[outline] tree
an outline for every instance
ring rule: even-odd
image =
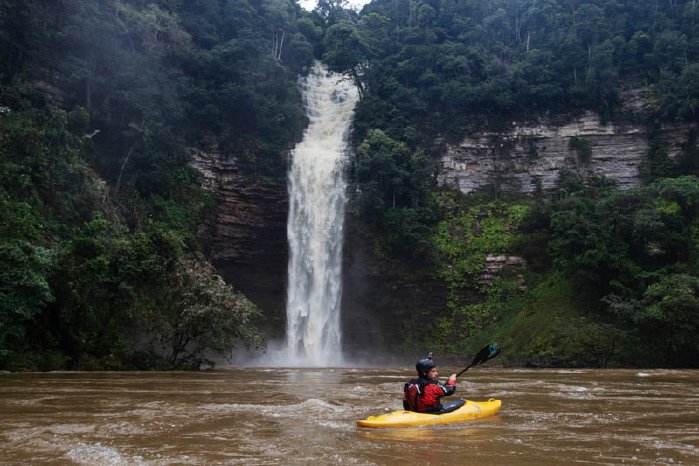
[[[669,118],[693,122],[699,121],[699,64],[693,63],[685,67],[678,76],[667,72],[662,74],[659,88],[661,99],[661,109],[664,115]]]
[[[49,284],[49,278],[54,266],[54,252],[43,247],[34,245],[25,241],[8,241],[3,238],[0,242],[0,368],[7,366],[8,360],[14,353],[20,353],[29,347],[26,336],[31,328],[35,318],[43,311],[47,304],[53,302],[55,298]]]
[[[236,292],[219,276],[215,274],[213,269],[201,256],[190,255],[183,258],[176,266],[164,290],[161,303],[162,311],[155,311],[146,317],[145,325],[158,341],[168,352],[167,360],[173,366],[199,366],[209,352],[224,354],[230,352],[238,342],[248,346],[261,347],[264,343],[264,338],[252,324],[252,320],[261,315],[260,310],[244,296]]]
[[[347,9],[349,3],[348,0],[318,0],[317,5],[315,10],[320,16],[328,27],[330,27],[343,20],[349,20],[352,16],[350,10]]]
[[[324,40],[326,51],[323,57],[330,70],[348,75],[352,78],[359,89],[360,93],[364,92],[362,75],[367,66],[369,57],[371,53],[371,47],[368,36],[356,24],[349,21],[343,20],[328,28]]]
[[[365,139],[359,146],[357,150],[356,175],[359,189],[363,191],[361,205],[366,214],[373,212],[371,216],[378,220],[386,210],[397,205],[403,205],[405,182],[409,174],[406,170],[409,157],[409,151],[407,145],[397,142],[380,130],[370,130]]]
[[[291,25],[292,18],[290,13],[291,5],[287,0],[263,0],[262,7],[271,36],[271,45],[270,49],[272,58],[276,60],[281,60],[282,55],[287,38]]]
[[[678,365],[694,365],[699,357],[699,343],[696,337],[699,330],[699,277],[686,274],[672,274],[664,277],[658,282],[648,287],[644,293],[640,311],[632,317],[634,322],[639,325],[646,339],[649,343],[647,350],[654,354],[656,361],[668,361]]]

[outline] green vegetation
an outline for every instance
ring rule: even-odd
[[[361,194],[358,201],[359,212],[365,222],[377,229],[385,231],[385,247],[393,253],[401,256],[414,257],[429,255],[431,246],[427,239],[430,231],[428,226],[434,217],[428,198],[432,183],[433,161],[421,150],[411,151],[407,144],[394,140],[380,130],[372,130],[356,150],[355,167],[355,178],[358,190]]]
[[[555,114],[572,114],[587,110],[596,111],[604,118],[626,119],[621,104],[621,93],[630,87],[648,86],[658,99],[658,109],[664,118],[695,121],[697,117],[697,70],[699,7],[693,2],[685,1],[661,3],[649,0],[586,1],[464,0],[435,0],[416,2],[405,0],[378,0],[366,6],[356,21],[344,21],[330,27],[326,36],[324,57],[333,68],[357,79],[365,93],[357,111],[357,130],[360,140],[371,129],[380,129],[393,138],[427,146],[434,144],[436,135],[459,138],[470,129],[481,126],[496,129],[513,117],[521,120],[548,112]]]
[[[362,96],[356,111],[352,179],[356,189],[353,212],[373,231],[378,255],[431,271],[445,282],[449,294],[443,315],[432,316],[433,328],[405,341],[434,340],[440,351],[461,352],[481,347],[484,339],[498,339],[507,349],[502,358],[518,364],[697,366],[697,217],[699,154],[695,129],[676,158],[657,132],[668,121],[696,124],[699,117],[699,6],[693,1],[674,1],[376,0],[359,12],[343,9],[344,2],[322,0],[314,12],[305,12],[292,0],[24,0],[0,0],[0,369],[197,367],[212,352],[225,354],[234,344],[261,345],[262,337],[251,323],[264,312],[222,282],[208,263],[197,231],[215,205],[187,164],[193,148],[235,161],[250,183],[284,183],[287,152],[300,139],[306,123],[296,79],[316,57],[355,81]],[[561,191],[525,199],[505,198],[495,191],[468,197],[437,189],[435,159],[447,144],[476,129],[500,130],[506,124],[543,115],[567,117],[591,109],[606,120],[647,125],[651,143],[642,168],[645,187],[620,193],[603,180],[561,179]],[[527,264],[505,268],[492,279],[481,277],[487,256],[522,256]],[[626,90],[641,90],[650,99],[644,112],[627,110],[621,103]],[[589,140],[571,138],[570,151],[582,165],[593,155]]]
[[[355,79],[363,94],[356,115],[358,205],[365,220],[374,228],[386,255],[432,265],[447,284],[448,298],[443,315],[434,316],[433,334],[422,337],[443,352],[474,350],[487,338],[505,338],[512,362],[583,365],[636,364],[696,365],[697,346],[686,339],[696,328],[692,278],[696,276],[694,212],[679,206],[678,196],[690,205],[695,178],[662,179],[697,174],[696,134],[692,131],[680,157],[669,158],[667,143],[655,135],[662,121],[697,123],[698,91],[694,77],[699,56],[699,9],[694,2],[615,1],[548,1],[500,0],[485,2],[467,0],[406,1],[402,0],[372,1],[357,18],[350,17],[327,28],[324,58],[332,68]],[[616,192],[602,179],[587,184],[571,175],[562,176],[560,192],[525,200],[474,196],[463,198],[437,191],[433,177],[420,177],[421,183],[413,183],[412,172],[433,170],[428,162],[413,168],[410,154],[440,154],[444,142],[453,142],[476,129],[501,130],[508,121],[534,119],[543,114],[565,117],[592,110],[603,119],[648,126],[651,146],[643,165],[643,178],[652,185],[628,192]],[[487,256],[511,254],[526,257],[527,267],[508,267],[491,282],[480,279]],[[642,89],[651,104],[641,113],[623,106],[622,95],[629,89]],[[593,153],[590,141],[575,136],[568,147],[579,165],[588,163]],[[670,282],[685,283],[681,290],[671,290]],[[520,291],[524,279],[529,290]]]
[[[493,287],[491,283],[480,279],[486,265],[486,257],[507,254],[516,238],[515,232],[528,212],[528,208],[525,204],[505,203],[501,201],[479,202],[473,203],[474,199],[465,200],[460,203],[447,193],[443,193],[438,199],[438,205],[447,212],[446,218],[437,225],[434,241],[439,267],[439,273],[448,286],[447,306],[452,314],[448,319],[439,321],[438,325],[443,328],[447,338],[451,332],[466,338],[477,334],[490,325],[494,318],[495,308],[501,300],[504,288],[500,285]],[[473,297],[477,293],[481,293],[485,296],[483,303]]]
[[[285,172],[284,153],[300,136],[304,123],[296,81],[297,73],[313,59],[312,44],[304,37],[299,6],[281,1],[252,6],[246,2],[81,0],[76,2],[2,1],[0,10],[0,270],[0,369],[195,367],[212,352],[225,353],[235,344],[260,345],[263,340],[250,322],[261,311],[222,282],[201,257],[197,230],[213,204],[186,163],[188,147],[200,147],[239,159],[242,168],[253,177]]]
[[[642,188],[621,192],[608,188],[600,192],[594,185],[587,185],[558,199],[537,203],[528,208],[519,201],[480,202],[468,197],[456,205],[462,208],[437,228],[436,245],[441,254],[439,260],[450,290],[449,314],[438,320],[434,335],[444,351],[473,351],[485,338],[508,342],[510,350],[504,358],[512,363],[524,363],[596,366],[619,365],[650,365],[693,366],[699,353],[696,334],[699,329],[699,303],[696,295],[699,272],[697,267],[699,179],[693,176],[660,180]],[[485,285],[479,278],[486,254],[518,254],[527,260],[528,268],[511,267]],[[520,290],[520,273],[526,274],[527,291]]]
[[[258,311],[243,297],[236,295],[208,269],[198,266],[195,277],[183,283],[177,281],[182,269],[192,269],[184,252],[195,243],[193,233],[208,202],[191,179],[180,178],[177,192],[170,196],[171,207],[157,195],[151,199],[134,196],[130,202],[138,202],[143,212],[128,218],[137,225],[129,229],[124,214],[114,210],[124,205],[106,203],[106,186],[100,183],[82,158],[91,142],[71,132],[67,126],[68,115],[57,109],[20,109],[16,104],[12,111],[0,118],[0,220],[0,346],[0,367],[12,369],[97,368],[148,367],[159,364],[159,345],[174,347],[168,361],[173,367],[188,363],[196,366],[203,359],[201,347],[176,345],[184,336],[195,336],[204,349],[223,352],[232,346],[232,336],[247,344],[261,344],[260,336],[248,325],[249,317]],[[176,311],[163,306],[163,296],[184,306]],[[209,320],[217,325],[205,325],[192,335],[192,322],[205,322]],[[181,320],[165,317],[171,312],[196,315]],[[197,295],[198,307],[185,306],[187,297]],[[161,321],[170,321],[177,331],[166,331]],[[139,329],[152,330],[143,336]]]
[[[694,2],[616,1],[559,1],[531,2],[523,0],[435,0],[416,2],[405,0],[378,0],[367,5],[360,14],[329,22],[323,41],[322,56],[331,68],[354,79],[363,93],[355,117],[355,136],[358,149],[356,180],[360,193],[358,201],[363,218],[375,227],[390,252],[418,261],[427,254],[424,239],[440,219],[428,213],[439,207],[429,204],[430,192],[435,189],[435,177],[421,176],[436,168],[429,162],[442,151],[444,142],[457,142],[464,134],[477,129],[499,130],[511,122],[537,118],[544,114],[565,117],[593,110],[604,120],[614,119],[623,124],[631,121],[649,126],[653,149],[643,175],[649,180],[697,172],[696,136],[689,142],[685,163],[677,165],[668,159],[665,143],[653,135],[661,121],[697,122],[697,89],[692,78],[699,55],[698,30],[699,8]],[[640,113],[622,106],[622,93],[629,90],[641,90],[649,100],[649,113]],[[581,166],[588,162],[592,154],[590,141],[574,136],[569,149]],[[536,147],[532,147],[529,154],[536,157]]]
[[[584,139],[575,136],[570,139],[569,146],[571,150],[575,152],[577,156],[577,160],[583,163],[589,162],[592,154],[591,146],[590,142]]]

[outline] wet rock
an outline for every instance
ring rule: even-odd
[[[213,194],[215,205],[212,215],[200,228],[199,237],[205,245],[210,258],[225,280],[247,296],[270,316],[269,325],[276,328],[283,325],[283,313],[285,302],[286,273],[288,258],[286,232],[286,224],[288,208],[288,198],[285,178],[281,175],[279,180],[261,180],[244,173],[234,159],[226,159],[214,147],[206,150],[190,149],[190,165],[200,173],[202,186]]]

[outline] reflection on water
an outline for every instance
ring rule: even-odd
[[[78,373],[0,374],[0,464],[52,463],[95,464],[323,464],[387,465],[422,464],[573,464],[699,464],[699,371],[645,370],[524,370],[480,368],[468,373],[460,382],[457,394],[472,399],[500,398],[504,403],[499,415],[480,420],[441,426],[379,430],[356,427],[355,420],[400,408],[403,381],[413,374],[404,370],[324,369],[246,369],[197,373]]]

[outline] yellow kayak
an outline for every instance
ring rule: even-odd
[[[413,411],[400,410],[389,413],[376,416],[370,416],[365,419],[357,421],[357,425],[361,427],[379,428],[398,427],[406,427],[449,423],[482,418],[496,414],[499,410],[501,406],[501,401],[492,398],[487,401],[479,402],[466,400],[464,405],[453,411],[443,414],[434,414],[411,412]]]

